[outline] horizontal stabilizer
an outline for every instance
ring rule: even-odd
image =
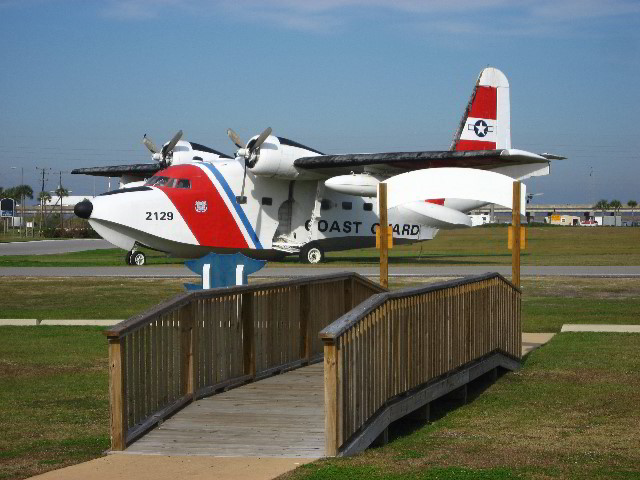
[[[508,176],[489,171],[459,168],[438,168],[409,172],[392,177],[384,182],[388,185],[388,194],[387,204],[389,209],[398,206],[433,198],[467,199],[489,204],[495,204],[512,209],[513,187],[514,180]],[[521,214],[525,214],[526,202],[526,186],[521,184]]]
[[[457,210],[436,204],[422,201],[402,205],[404,208],[422,216],[426,218],[429,225],[441,229],[445,229],[459,227],[472,227],[471,218],[464,213]]]

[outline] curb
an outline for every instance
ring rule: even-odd
[[[76,319],[78,320],[66,319],[0,319],[0,326],[36,326],[40,325],[59,326],[113,326],[125,320],[106,319],[104,320],[86,319]]]

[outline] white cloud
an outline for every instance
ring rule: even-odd
[[[534,35],[551,32],[559,28],[573,28],[582,20],[640,14],[640,2],[633,0],[521,0],[517,2],[510,0],[278,0],[108,0],[102,11],[104,15],[118,19],[143,20],[184,13],[195,15],[228,15],[240,20],[268,24],[282,28],[319,33],[334,31],[354,25],[366,19],[386,20],[393,14],[403,16],[402,23],[412,22],[417,27],[444,32],[455,33],[481,30],[489,15],[494,15],[497,23],[503,23],[505,28],[499,33],[505,35]],[[14,0],[0,0],[0,5],[12,4]]]

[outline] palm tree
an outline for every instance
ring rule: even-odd
[[[46,212],[46,203],[50,201],[51,197],[50,193],[42,190],[39,194],[38,199],[40,203],[41,209],[40,234],[42,234],[43,227],[45,222]]]
[[[622,203],[619,200],[615,199],[609,203],[609,207],[614,209],[615,214],[617,215],[622,207]]]
[[[594,209],[597,210],[601,210],[604,216],[604,212],[610,207],[609,202],[605,199],[601,199],[594,205]]]
[[[65,196],[69,196],[69,191],[65,188],[60,185],[59,185],[57,189],[55,191],[56,195],[58,195],[60,202],[60,216],[61,230],[65,229],[64,228],[63,219],[63,213],[62,209],[63,203],[63,199]]]
[[[634,212],[634,210],[637,206],[638,205],[637,201],[633,200],[629,200],[626,205],[632,209],[632,216]]]
[[[16,196],[16,200],[20,198],[21,206],[21,214],[20,231],[21,235],[22,231],[24,220],[24,201],[26,196],[30,199],[33,199],[33,189],[28,185],[19,185],[13,189]]]

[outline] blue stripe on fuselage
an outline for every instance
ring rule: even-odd
[[[248,219],[244,211],[238,203],[237,204],[236,198],[223,175],[211,164],[207,163],[203,163],[199,165],[206,166],[214,175],[224,190],[231,203],[235,209],[246,230],[253,241],[256,249],[261,249],[263,248],[256,233]]]

